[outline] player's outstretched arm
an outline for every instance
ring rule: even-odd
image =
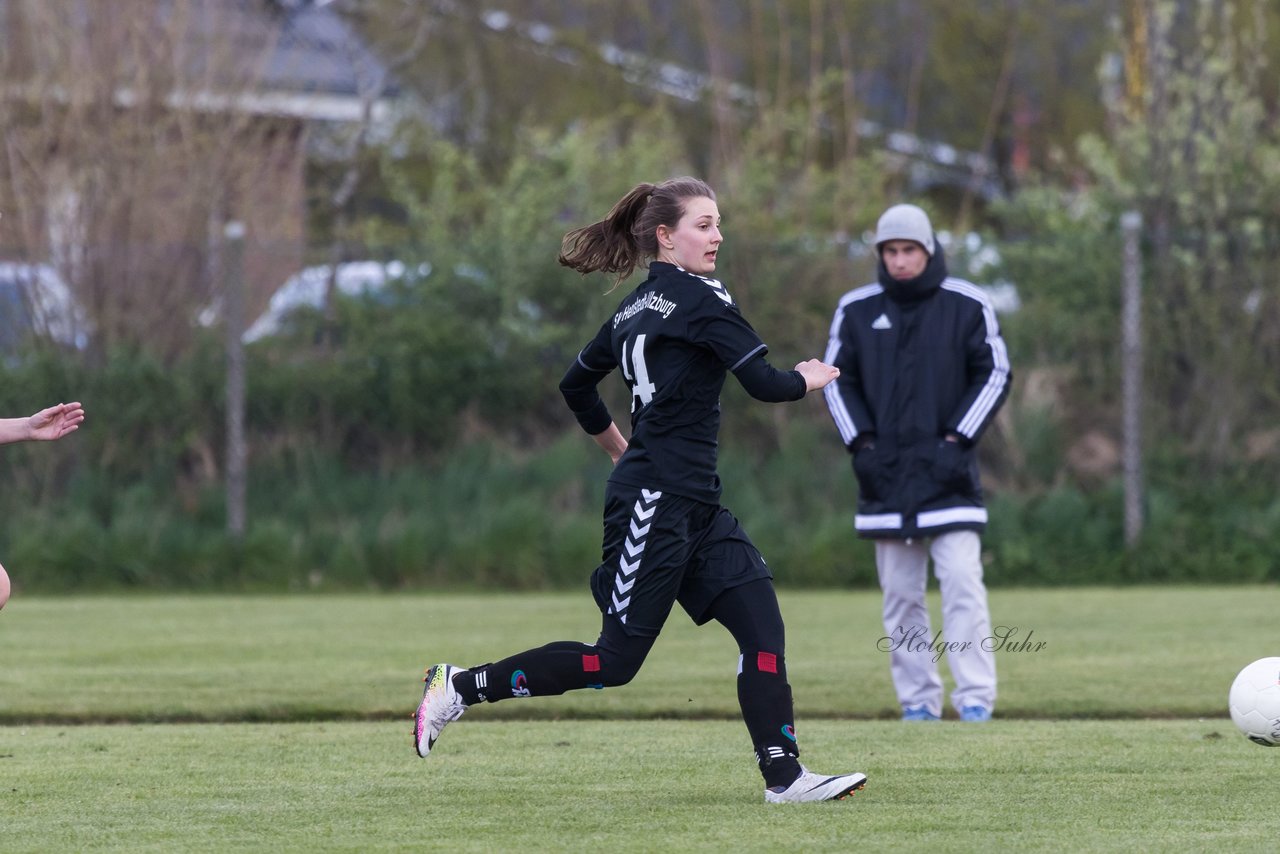
[[[28,417],[0,419],[0,444],[24,441],[48,441],[55,440],[78,429],[85,416],[84,409],[79,402],[57,404],[42,410]]]
[[[821,389],[840,376],[840,369],[816,359],[810,359],[796,365],[794,370],[800,373],[806,383],[806,393]]]

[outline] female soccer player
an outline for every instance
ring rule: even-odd
[[[77,429],[85,417],[81,403],[63,403],[47,408],[27,417],[0,419],[0,444],[31,440],[55,440]],[[8,602],[11,589],[10,578],[0,564],[0,609]]]
[[[767,348],[713,273],[722,239],[715,193],[704,181],[686,177],[637,186],[616,203],[604,220],[566,233],[558,262],[583,274],[600,271],[625,279],[644,259],[651,259],[648,278],[624,298],[566,372],[559,389],[583,428],[615,462],[606,489],[602,564],[592,574],[591,586],[604,621],[595,645],[563,640],[466,670],[444,663],[427,668],[424,693],[415,717],[415,746],[420,757],[427,757],[444,727],[476,703],[624,685],[636,675],[676,601],[699,626],[714,619],[731,632],[740,649],[737,682],[739,701],[770,803],[842,799],[866,784],[865,774],[818,775],[800,765],[784,652],[784,627],[769,568],[734,516],[719,504],[721,486],[716,467],[721,388],[729,371],[752,397],[767,402],[793,401],[832,382],[839,371],[813,358],[791,371],[777,371],[764,358]],[[631,391],[631,438],[625,440],[598,393],[597,384],[618,368]]]

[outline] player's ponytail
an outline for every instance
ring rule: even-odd
[[[643,259],[656,257],[658,249],[656,231],[659,224],[674,228],[682,217],[687,199],[704,197],[715,200],[714,191],[704,182],[696,178],[682,177],[667,180],[659,184],[642,183],[636,186],[614,205],[604,220],[568,232],[564,236],[558,262],[583,274],[600,271],[616,275],[615,285],[630,276]]]

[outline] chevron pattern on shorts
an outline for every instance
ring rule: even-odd
[[[621,622],[626,623],[627,611],[632,599],[631,592],[640,568],[648,534],[658,501],[662,496],[662,491],[641,490],[641,495],[634,505],[628,533],[620,550],[618,567],[609,612],[616,614]]]

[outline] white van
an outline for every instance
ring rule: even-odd
[[[271,295],[267,310],[252,323],[243,335],[244,342],[249,343],[279,334],[288,316],[299,309],[306,308],[318,310],[323,308],[332,269],[328,264],[305,268],[291,277]],[[431,273],[431,265],[424,263],[411,270],[402,262],[355,261],[338,264],[334,285],[337,292],[348,297],[372,297],[382,291],[389,282],[409,278],[424,278]]]

